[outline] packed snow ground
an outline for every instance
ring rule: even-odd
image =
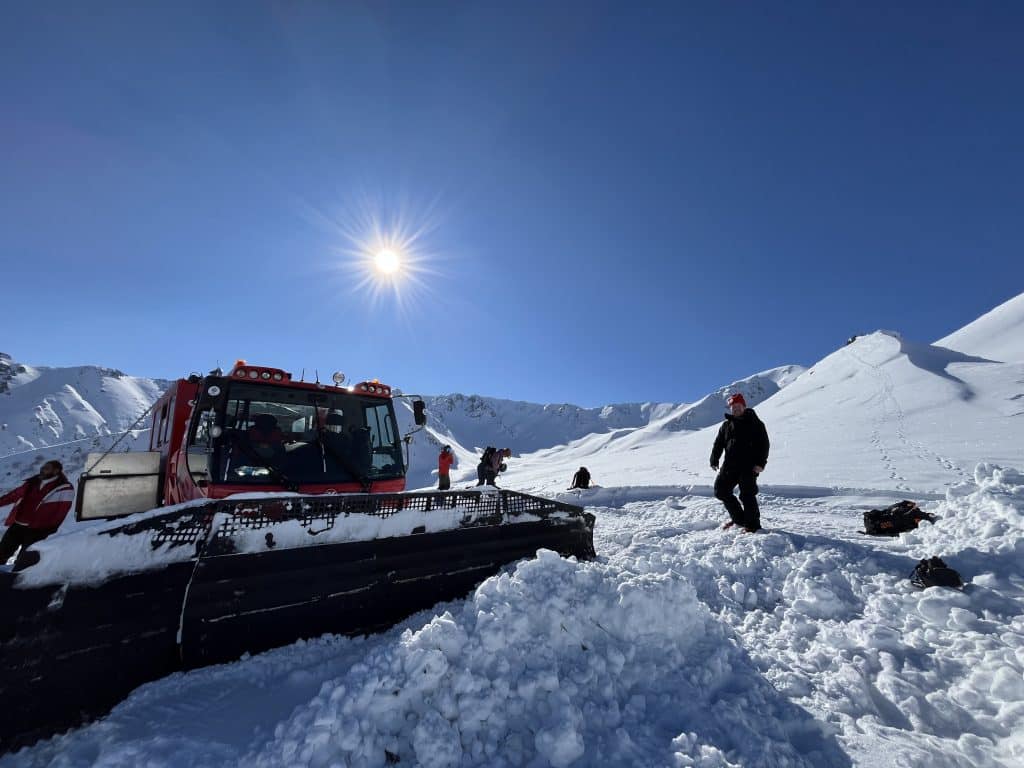
[[[226,665],[179,675],[143,686],[100,722],[0,759],[0,766],[317,766],[424,765],[909,766],[1020,765],[1024,751],[1024,580],[1017,566],[1024,551],[1024,475],[981,465],[975,478],[952,490],[945,501],[928,505],[942,519],[896,540],[860,535],[861,511],[891,501],[891,494],[764,496],[765,534],[749,535],[719,530],[724,513],[708,495],[633,488],[582,492],[580,499],[597,515],[597,563],[576,563],[545,552],[488,580],[467,598],[421,614],[384,634],[368,638],[325,637]],[[942,555],[969,583],[965,591],[913,589],[906,577],[919,557]]]

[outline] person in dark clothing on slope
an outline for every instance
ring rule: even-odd
[[[743,394],[735,393],[727,399],[729,410],[715,440],[710,459],[711,468],[719,473],[714,484],[715,497],[723,502],[731,518],[723,527],[728,528],[734,525],[742,526],[748,533],[761,529],[759,508],[756,496],[758,492],[757,477],[763,471],[768,459],[770,444],[766,428],[753,409],[747,408]],[[738,484],[740,493],[738,500],[733,491]],[[724,460],[719,471],[719,461],[724,451]]]
[[[576,489],[589,489],[591,477],[589,471],[584,467],[580,467],[578,471],[574,475],[569,490]]]
[[[494,447],[488,446],[485,450],[478,465],[478,480],[477,487],[485,484],[496,487],[496,478],[499,473],[505,469],[504,460],[512,456],[511,448],[495,449]]]

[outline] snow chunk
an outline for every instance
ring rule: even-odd
[[[385,759],[427,766],[633,764],[638,754],[658,755],[665,764],[713,766],[748,765],[811,765],[813,760],[790,742],[789,731],[798,731],[806,715],[779,697],[697,600],[694,590],[680,575],[669,572],[637,574],[597,562],[580,563],[541,549],[536,558],[483,582],[469,599],[414,630],[406,629],[396,643],[380,644],[339,678],[324,684],[318,696],[279,725],[274,738],[244,763],[266,767],[292,763],[315,745],[322,764],[344,766],[385,765]],[[316,724],[332,724],[328,733]]]

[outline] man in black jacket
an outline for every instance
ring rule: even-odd
[[[574,475],[569,490],[576,489],[589,489],[591,476],[588,470],[584,467],[580,467],[578,471]]]
[[[711,468],[719,472],[719,461],[724,451],[724,461],[714,484],[715,496],[724,503],[731,519],[723,527],[728,528],[734,525],[740,525],[748,532],[754,532],[760,529],[760,514],[756,496],[758,492],[756,481],[758,475],[764,470],[769,452],[769,440],[765,426],[753,410],[747,407],[742,394],[736,392],[726,400],[731,413],[726,414],[715,441],[710,460]],[[739,501],[733,492],[738,483],[740,491]]]

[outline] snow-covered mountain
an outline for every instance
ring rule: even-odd
[[[584,439],[620,440],[629,435],[645,433],[652,428],[672,432],[699,429],[721,421],[725,396],[731,392],[742,391],[751,405],[757,405],[796,379],[804,369],[800,366],[790,365],[769,370],[723,386],[695,403],[647,403],[619,404],[590,409],[568,404],[546,405],[456,394],[426,398],[428,418],[427,428],[414,443],[409,475],[409,488],[433,484],[437,450],[444,444],[451,444],[463,473],[472,475],[478,457],[485,446],[511,447],[516,458],[542,450],[557,453],[564,447]],[[411,404],[406,400],[398,412],[403,433],[413,429]]]
[[[986,314],[955,332],[935,342],[936,346],[944,347],[973,356],[1006,362],[1024,362],[1024,292],[1000,305]]]
[[[485,445],[511,446],[517,456],[565,445],[588,435],[634,430],[659,422],[671,429],[696,429],[720,419],[723,393],[741,388],[755,404],[775,393],[803,371],[799,366],[784,366],[729,384],[695,404],[620,404],[588,409],[569,404],[546,405],[461,394],[426,397],[429,424],[413,439],[408,487],[432,485],[439,446],[451,443],[461,462],[471,464]],[[93,366],[47,368],[18,363],[0,352],[0,481],[7,485],[36,471],[43,461],[52,457],[61,460],[73,481],[81,471],[87,452],[105,450],[164,392],[171,382],[127,375],[118,370]],[[148,449],[148,419],[120,441],[117,450]],[[411,402],[400,399],[397,411],[403,435],[413,429]]]
[[[55,458],[63,462],[70,476],[75,477],[80,472],[87,452],[106,449],[132,425],[168,386],[168,381],[129,376],[116,369],[88,366],[58,368],[36,367],[14,361],[9,355],[0,353],[0,483],[7,487],[36,471],[44,460]],[[148,424],[141,423],[142,430],[125,435],[117,450],[148,448]]]
[[[532,490],[556,489],[565,481],[566,465],[588,465],[597,480],[627,470],[633,484],[659,485],[708,481],[707,457],[727,392],[741,391],[767,424],[774,445],[765,482],[844,487],[885,487],[894,490],[941,490],[968,476],[978,461],[1016,462],[1020,456],[1018,415],[1024,411],[1024,313],[1024,293],[932,345],[902,338],[898,333],[881,331],[861,336],[807,369],[793,365],[775,368],[723,386],[694,403],[627,403],[588,409],[569,404],[538,404],[459,394],[427,397],[428,427],[417,433],[410,447],[409,488],[433,485],[437,450],[450,443],[458,459],[454,478],[472,480],[479,453],[485,445],[510,446],[515,454],[505,481],[518,486],[525,475],[545,481]],[[32,367],[0,354],[0,480],[7,485],[35,470],[45,455],[62,459],[73,477],[81,470],[85,453],[108,447],[170,383],[126,375],[117,370],[92,366],[65,368]],[[411,402],[401,399],[397,408],[402,433],[413,430]],[[142,430],[123,439],[118,449],[145,449],[149,433]]]
[[[856,338],[798,375],[758,405],[757,412],[767,425],[773,446],[763,483],[834,488],[869,488],[899,491],[941,492],[970,477],[980,461],[1020,467],[1024,460],[1024,362],[1003,362],[933,344],[911,341],[891,331],[879,331]],[[530,489],[546,492],[564,487],[572,473],[566,465],[586,465],[599,484],[609,477],[629,476],[631,485],[656,486],[711,482],[709,455],[721,415],[720,398],[711,397],[704,429],[673,434],[656,420],[625,434],[591,434],[557,452],[542,449],[512,467],[531,478]],[[1003,305],[940,342],[971,340],[979,352],[999,350],[1010,360],[1024,350],[1024,294]],[[506,482],[515,482],[511,471]]]

